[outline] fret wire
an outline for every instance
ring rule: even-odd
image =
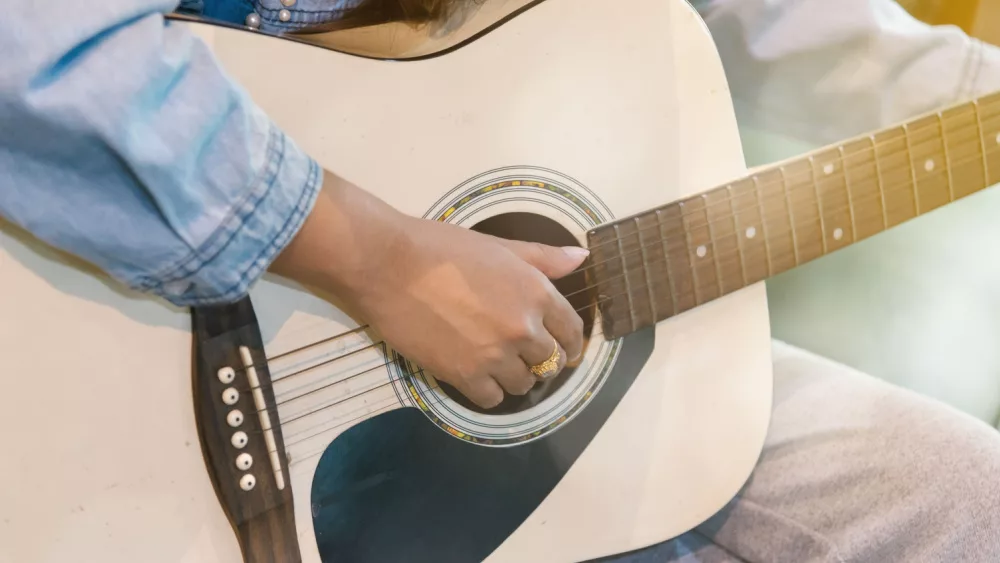
[[[912,160],[906,164],[911,174],[910,173],[912,179],[912,177],[913,170],[912,166]],[[732,205],[734,205],[730,197],[730,201],[721,201],[716,203],[719,204],[724,204],[728,203],[730,204],[730,208],[733,209]],[[986,155],[990,154],[990,152],[994,152],[998,149],[986,149],[985,154],[986,152]],[[815,177],[815,171],[814,167],[810,167],[810,174]],[[882,171],[880,169],[879,172],[880,178],[880,182],[884,183],[885,182],[881,180]],[[945,171],[938,171],[934,172],[934,174],[936,175],[941,173]],[[813,162],[813,157],[809,156],[808,159],[811,162]],[[972,161],[968,159],[964,161],[963,162],[963,163],[970,162]],[[982,145],[982,137],[980,140],[980,144]],[[783,178],[783,180],[787,182],[787,178]],[[611,243],[615,241],[607,241],[607,243]],[[885,143],[880,143],[883,144],[890,144],[887,142]],[[978,158],[982,158],[979,156],[975,157]],[[795,190],[791,190],[790,189],[789,194],[790,192]],[[821,216],[821,223],[822,221],[822,214]],[[1000,102],[1000,99],[996,100]],[[878,146],[878,143],[876,143],[876,146]],[[856,151],[859,153],[862,151]],[[989,185],[985,186],[989,188]],[[752,207],[756,207],[754,206],[749,206]],[[884,195],[884,192],[883,194],[880,195]],[[985,183],[988,184],[988,182]],[[787,192],[786,195],[787,197]],[[716,204],[711,204],[714,205]]]
[[[718,254],[719,258],[727,259],[731,257],[737,257],[742,258],[741,252],[737,249],[734,249],[725,254]],[[868,201],[880,196],[881,195],[871,194],[871,195],[861,198],[857,201]],[[786,232],[790,232],[795,228],[793,224],[788,231],[781,231],[776,234],[785,234]],[[906,184],[899,184],[896,189],[906,189]],[[846,207],[834,209],[837,211],[841,211],[846,209]]]
[[[651,313],[654,320],[659,318],[656,302],[653,289],[653,283],[650,277],[647,254],[639,221],[640,217],[636,216],[634,220],[635,225],[640,247],[640,252],[644,274],[646,280]]]
[[[978,100],[974,100],[973,107],[976,118],[977,131],[980,143],[980,148],[982,155],[984,182],[984,186],[990,186],[988,167],[988,163],[987,152],[985,144],[985,140]]]
[[[620,260],[622,265],[624,281],[626,292],[626,299],[629,308],[631,327],[632,332],[638,328],[632,297],[632,291],[628,273],[628,269],[625,256],[619,224],[615,224],[614,229],[620,256]]]
[[[939,122],[941,137],[941,142],[945,159],[945,166],[948,176],[948,180],[949,202],[955,202],[952,168],[947,144],[947,139],[943,114],[939,111],[937,114]]]
[[[799,252],[796,231],[794,227],[795,224],[793,210],[793,206],[790,197],[791,190],[787,184],[787,178],[785,174],[785,166],[779,167],[779,173],[782,179],[782,190],[785,202],[790,228],[793,245],[793,255],[796,267],[800,264]]]
[[[761,193],[757,174],[752,179],[754,186],[754,195],[760,210],[761,227],[765,252],[765,256],[767,265],[768,277],[774,276],[771,252],[768,239],[769,239],[766,219],[767,211]]]
[[[832,208],[832,211],[838,212],[847,210],[846,206],[842,207]],[[942,174],[945,171],[941,170],[942,171],[937,171],[932,174],[934,175]],[[899,188],[904,188],[907,186],[904,184],[898,184]],[[857,201],[866,201],[871,198],[865,198],[864,199],[860,199]],[[967,160],[962,162],[963,163],[967,162],[971,162],[971,160]],[[756,204],[749,207],[758,207]],[[880,198],[883,194],[879,193]],[[727,216],[726,220],[730,220]],[[614,260],[617,258],[613,258],[610,260]],[[711,222],[706,224],[711,225]],[[659,212],[659,210],[656,211]]]
[[[822,203],[821,200],[818,183],[816,177],[816,165],[814,156],[810,155],[808,159],[810,164],[811,183],[816,197],[816,201],[821,230],[821,240],[823,253],[824,255],[828,254],[828,250],[826,240],[826,229]]]
[[[679,314],[679,304],[676,288],[671,270],[669,255],[665,237],[663,231],[663,226],[661,217],[662,209],[656,209],[655,212],[657,222],[658,232],[660,235],[660,244],[662,253],[664,257],[664,261],[668,279],[668,285],[671,297],[673,315]]]
[[[739,251],[734,249],[725,255],[722,257],[726,259],[732,258],[736,258],[740,256]],[[610,296],[607,298],[616,297],[614,296]],[[783,232],[778,234],[785,234]],[[875,196],[869,196],[870,198]],[[623,295],[622,293],[617,295]],[[654,264],[657,262],[653,262]],[[635,270],[630,270],[633,271]]]
[[[719,257],[727,259],[734,256],[742,259],[742,256],[738,250],[734,250],[727,254]],[[906,188],[905,184],[899,184],[897,189],[904,189]],[[607,300],[613,297],[624,295],[625,294],[617,294],[613,296],[606,297]],[[864,199],[872,199],[876,196],[874,194]],[[750,284],[746,284],[745,286]]]
[[[885,196],[883,195],[892,188],[886,188],[879,177],[880,183],[880,192],[877,196],[881,198]],[[661,229],[661,236],[662,238],[662,221],[659,220],[659,216],[660,210],[656,210],[658,220],[658,224]],[[742,265],[743,256],[741,251],[738,248],[734,253],[738,255],[740,259]],[[897,189],[901,189],[905,188],[905,184],[899,184]],[[867,196],[863,199],[871,199],[875,197],[874,193],[873,195]],[[790,232],[794,232],[794,222],[790,227]],[[668,260],[666,253],[664,251],[664,257],[665,261]],[[971,162],[971,158],[967,160],[962,162]],[[609,299],[617,296],[612,296],[605,299]],[[661,244],[664,242],[661,237]],[[697,285],[695,289],[697,291]],[[668,275],[669,277],[669,270]]]
[[[988,106],[991,107],[995,104],[1000,103],[1000,98],[987,103]],[[910,151],[910,140],[908,136],[906,136],[905,139],[907,146],[905,150]],[[908,124],[904,124],[896,127],[902,128],[907,131]],[[977,126],[981,129],[981,125],[979,117],[977,112]],[[876,143],[876,146],[889,144],[889,141],[881,143]],[[982,144],[985,138],[981,134],[980,139],[980,143]],[[723,204],[728,203],[724,201],[720,201],[713,205],[719,204]],[[983,144],[984,151],[983,149],[984,155],[988,152]],[[810,170],[810,172],[814,177],[814,170]],[[910,162],[911,171],[912,173],[912,159]],[[988,178],[985,184],[990,185]],[[976,100],[976,106],[978,109],[978,100]],[[812,158],[810,155],[809,159],[811,162]],[[610,243],[614,241],[609,241],[606,243]],[[920,146],[926,143],[921,143]]]
[[[750,209],[759,208],[759,204],[754,204],[738,211],[745,211]],[[846,211],[849,209],[845,206],[843,207],[839,207],[835,209],[830,208],[834,211]],[[941,174],[945,172],[942,170],[934,171],[933,175]],[[718,203],[727,204],[731,204],[731,201],[727,200]],[[720,220],[730,220],[730,217],[717,219]],[[909,166],[907,163],[906,167],[909,172]],[[879,171],[880,176],[882,171]]]
[[[686,252],[688,256],[689,264],[695,288],[695,293],[694,295],[696,304],[702,304],[701,296],[698,290],[700,284],[698,275],[695,266],[695,258],[692,252],[692,243],[689,230],[684,222],[685,214],[684,201],[677,203],[680,210],[681,225],[685,233],[685,242]]]
[[[877,150],[877,146],[874,135],[870,135],[869,140],[871,141],[873,158],[876,170],[876,178],[881,202],[883,222],[883,231],[889,229],[888,218],[888,213],[885,195],[883,188],[883,181],[881,171],[881,167]]]
[[[725,294],[722,284],[722,273],[721,266],[718,259],[718,245],[713,224],[708,211],[709,203],[707,194],[702,194],[705,217],[709,233],[709,237],[712,245],[712,252],[713,261],[716,271],[716,283],[719,295]]]
[[[880,191],[878,195],[872,194],[857,201],[867,200],[876,197],[883,199],[888,192],[906,188],[905,183],[896,184],[897,187],[885,186],[884,183],[880,183]],[[662,237],[662,222],[659,218],[660,210],[656,210],[658,223],[661,229],[661,246],[665,240]],[[716,251],[716,261],[721,260],[727,256],[725,256]],[[739,256],[742,265],[744,257],[738,249],[734,252]],[[673,279],[669,271],[669,263],[668,266],[668,277],[672,287],[673,287]],[[959,164],[970,162],[976,158],[979,156],[964,160]],[[794,232],[795,225],[794,221],[790,226],[789,232]],[[676,289],[672,293],[672,297],[676,302]],[[624,252],[624,249],[619,240],[619,247],[620,251]],[[664,253],[665,262],[669,260],[668,256]],[[944,171],[939,171],[934,174],[939,174]],[[703,287],[704,287],[704,284],[698,284]],[[747,285],[745,282],[744,287]]]
[[[735,235],[737,242],[737,246],[740,257],[741,273],[743,286],[748,285],[748,277],[746,271],[745,263],[743,255],[743,247],[742,238],[740,235],[740,228],[735,208],[735,205],[733,196],[732,185],[730,184],[726,186],[730,207],[732,214]]]
[[[844,148],[841,144],[838,149],[841,156],[841,167],[844,183],[845,190],[847,197],[849,216],[851,227],[852,241],[857,241],[857,230],[855,218],[854,204],[850,187],[850,183],[847,163],[844,154]]]
[[[908,124],[903,124],[904,137],[907,155],[907,161],[909,165],[913,187],[915,213],[915,217],[921,215],[920,210],[919,188],[917,182],[915,168],[913,162],[913,155],[910,144],[910,138]]]
[[[723,205],[731,203],[728,199],[723,201],[719,201],[709,205],[711,206]],[[852,156],[860,153],[862,151],[857,151],[848,155],[845,153],[846,156]],[[912,161],[907,165],[909,166],[908,170],[912,173]],[[921,143],[916,146],[921,146],[930,142],[933,142],[933,140]],[[814,172],[811,168],[810,173],[813,176],[815,176]],[[886,142],[884,143],[880,143],[884,145],[890,143]],[[812,161],[812,157],[809,157],[810,161]],[[838,162],[842,158],[838,157]],[[903,151],[909,150],[904,148]],[[608,241],[609,243],[614,241]]]

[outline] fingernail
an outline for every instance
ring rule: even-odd
[[[562,250],[571,258],[575,260],[581,260],[585,258],[589,255],[590,251],[588,249],[577,247],[563,247]]]

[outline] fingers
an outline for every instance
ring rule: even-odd
[[[523,260],[540,271],[550,279],[559,279],[571,273],[580,266],[589,254],[588,250],[577,247],[556,247],[535,243],[503,239],[496,239]]]
[[[497,406],[502,402],[504,397],[503,390],[495,379],[485,374],[481,376],[473,378],[458,378],[452,384],[459,392],[482,408],[486,409],[490,409]]]
[[[528,367],[519,355],[513,354],[505,357],[503,361],[497,364],[491,372],[492,376],[508,394],[519,396],[524,395],[539,381],[531,372]]]
[[[582,352],[584,342],[583,327],[583,320],[568,301],[553,289],[553,297],[550,302],[549,308],[544,313],[544,325],[546,329],[559,343],[568,355],[568,360],[576,360]]]
[[[538,328],[528,329],[528,336],[519,342],[508,340],[506,345],[515,344],[515,353],[493,355],[485,364],[487,376],[471,378],[459,378],[458,391],[484,409],[490,409],[502,403],[504,391],[515,396],[526,395],[539,380],[548,379],[562,372],[568,362],[580,356],[583,348],[583,321],[566,299],[559,293],[550,281],[538,279],[541,284],[523,301],[533,309],[530,316],[542,322],[530,323]],[[577,247],[559,247],[493,237],[496,241],[549,279],[559,279],[576,271],[589,255],[589,250]],[[509,329],[524,336],[525,326]],[[532,366],[541,366],[537,373],[532,372]]]
[[[521,355],[530,375],[537,380],[545,380],[555,376],[563,370],[568,360],[565,350],[553,337],[543,331],[541,338],[537,338],[525,343],[522,348]],[[531,373],[531,366],[539,366],[540,373]],[[556,365],[543,365],[554,359]]]

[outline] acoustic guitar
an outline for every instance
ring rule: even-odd
[[[570,562],[617,554],[670,539],[706,520],[736,495],[755,467],[768,427],[773,387],[765,280],[942,206],[1000,181],[1000,101],[993,95],[748,174],[722,66],[702,20],[683,0],[496,0],[451,28],[372,27],[279,37],[244,28],[174,18],[167,24],[189,26],[203,37],[225,67],[284,129],[323,165],[413,215],[511,238],[588,246],[593,252],[579,272],[557,282],[585,320],[589,338],[583,358],[556,379],[485,412],[396,352],[361,322],[346,315],[331,297],[268,275],[238,304],[184,310],[133,292],[7,223],[0,232],[0,338],[5,396],[0,414],[0,562],[204,563],[267,562]]]

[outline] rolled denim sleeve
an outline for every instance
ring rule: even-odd
[[[154,293],[181,307],[228,301],[241,297],[297,232],[314,203],[322,178],[320,167],[264,114],[244,91],[227,76],[206,46],[182,25],[166,21],[163,14],[176,8],[177,0],[36,0],[7,4],[0,26],[0,156],[0,215],[48,243],[87,260],[134,289]]]

